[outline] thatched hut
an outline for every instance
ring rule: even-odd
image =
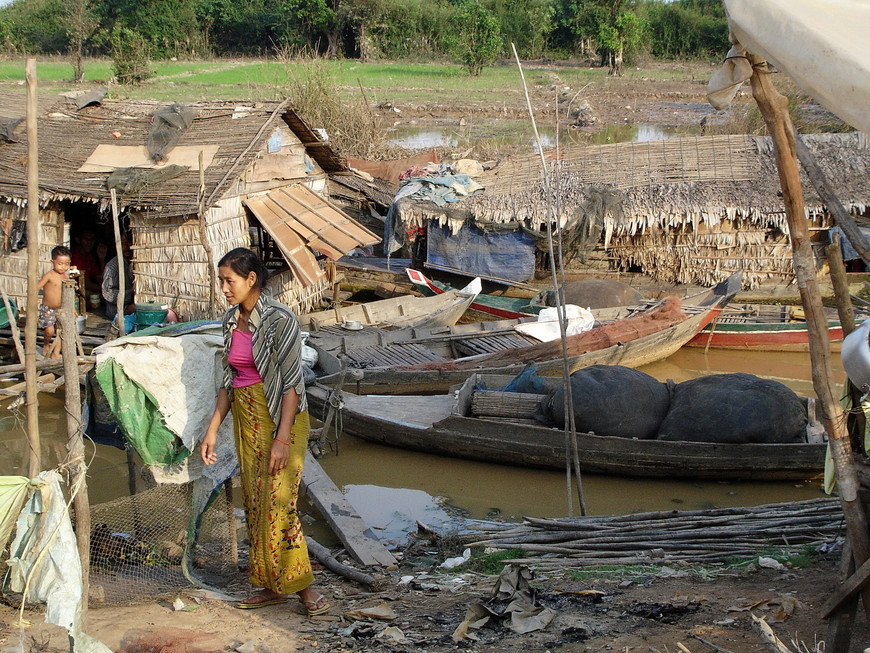
[[[145,148],[154,127],[153,114],[166,104],[110,101],[80,109],[62,101],[41,111],[38,126],[41,235],[40,272],[48,268],[51,247],[74,240],[78,231],[111,224],[112,210],[107,180],[119,169],[135,168],[134,179],[122,178],[117,185],[119,210],[132,239],[135,300],[169,302],[186,320],[219,314],[223,307],[223,296],[216,290],[213,263],[225,252],[237,246],[256,247],[273,271],[272,288],[274,295],[301,313],[314,307],[331,283],[318,258],[337,258],[353,248],[372,244],[380,239],[347,216],[340,204],[352,212],[368,213],[368,203],[377,203],[378,187],[356,177],[322,137],[285,103],[188,104],[192,123],[169,140],[165,159],[155,166]],[[19,141],[0,145],[0,224],[6,237],[0,263],[0,283],[10,296],[23,301],[27,288],[25,251],[10,251],[10,233],[26,214],[26,135],[23,126],[15,134]],[[0,115],[24,115],[23,92],[16,98],[0,98]],[[335,202],[326,199],[332,187],[353,189]]]
[[[551,216],[560,216],[571,269],[593,271],[605,269],[642,272],[664,283],[710,284],[737,270],[744,270],[744,284],[751,288],[766,283],[787,283],[794,278],[785,217],[770,138],[739,135],[703,135],[659,141],[565,148],[559,155],[548,153],[555,204],[546,202],[539,155],[512,157],[475,179],[486,188],[483,192],[442,208],[426,200],[402,199],[392,210],[402,228],[427,227],[431,265],[433,233],[440,258],[431,266],[480,273],[443,259],[461,248],[445,246],[443,241],[470,241],[480,233],[495,250],[508,233],[505,249],[518,252],[510,259],[511,271],[526,275],[537,257],[537,269],[543,268],[541,237]],[[870,142],[864,133],[809,135],[804,138],[844,204],[853,214],[862,215],[870,202],[870,187],[865,180],[870,158]],[[819,232],[818,246],[827,243],[823,233],[832,225],[824,205],[805,178],[806,209],[811,228]]]

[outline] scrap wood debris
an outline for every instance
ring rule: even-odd
[[[545,568],[643,564],[666,564],[679,561],[696,564],[718,564],[739,559],[753,559],[773,549],[794,553],[811,548],[818,548],[844,535],[845,524],[839,503],[833,499],[815,499],[805,501],[694,511],[662,511],[613,516],[549,519],[526,518],[523,524],[502,524],[494,522],[480,522],[471,526],[472,532],[459,537],[467,546],[487,549],[520,550],[527,557],[509,561]]]

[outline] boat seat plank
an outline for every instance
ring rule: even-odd
[[[311,454],[307,451],[302,476],[302,485],[310,500],[318,509],[343,544],[350,555],[361,565],[370,566],[378,565],[388,567],[398,564],[396,559],[379,540]]]
[[[359,368],[382,367],[396,367],[419,364],[429,362],[442,362],[448,360],[421,345],[410,343],[385,347],[376,345],[351,349],[342,355],[348,362],[349,366]]]
[[[398,396],[376,395],[360,396],[344,393],[345,403],[348,408],[361,414],[374,416],[380,419],[386,419],[398,424],[415,429],[426,429],[451,415],[454,402],[452,395],[417,396]]]
[[[454,344],[458,357],[472,356],[481,354],[492,353],[503,350],[521,348],[540,341],[516,332],[494,335],[484,336],[480,336],[473,338],[456,340]]]

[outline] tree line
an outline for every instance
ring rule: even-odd
[[[663,58],[719,57],[728,49],[728,26],[720,0],[443,0],[16,0],[0,10],[0,46],[8,52],[39,54],[69,53],[76,56],[113,55],[123,51],[153,58],[203,58],[215,56],[266,55],[276,51],[313,54],[325,57],[422,61],[452,59],[461,61],[472,74],[500,57],[510,57],[513,43],[522,59],[597,59],[617,74],[623,62],[645,55]]]

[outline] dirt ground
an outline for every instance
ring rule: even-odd
[[[508,651],[632,651],[653,653],[730,651],[739,653],[771,650],[753,623],[752,616],[763,617],[782,641],[795,653],[826,650],[819,645],[826,635],[826,622],[820,618],[819,608],[835,587],[837,556],[823,556],[808,568],[775,570],[754,566],[735,572],[700,572],[676,565],[616,576],[601,571],[581,578],[565,572],[539,573],[531,584],[537,589],[536,605],[552,609],[556,616],[546,629],[519,635],[507,629],[507,620],[495,620],[471,632],[477,639],[454,642],[452,636],[470,605],[489,600],[498,577],[474,573],[437,570],[434,558],[406,558],[397,569],[379,574],[380,587],[375,592],[323,570],[317,571],[317,586],[332,602],[331,614],[309,619],[301,614],[299,601],[255,610],[238,610],[230,603],[204,596],[200,590],[185,591],[143,604],[92,608],[88,613],[87,631],[114,650],[129,653],[203,653],[238,650],[244,653],[371,651],[425,651],[432,653],[462,650],[482,653]],[[67,651],[65,631],[45,625],[39,612],[25,611],[25,618],[34,625],[20,632],[17,612],[4,605],[0,610],[0,651]],[[868,620],[859,612],[849,651],[860,652],[870,643]],[[173,609],[175,598],[180,599],[186,609]]]

